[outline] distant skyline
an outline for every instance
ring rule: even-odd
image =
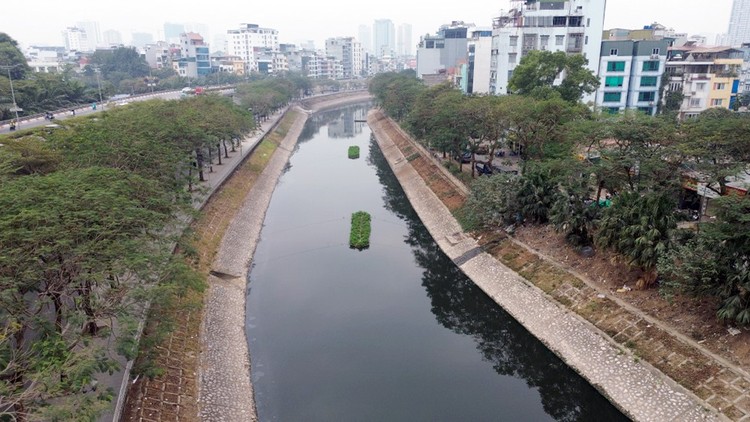
[[[391,0],[356,3],[325,0],[289,4],[269,3],[257,8],[238,5],[227,0],[213,0],[208,7],[175,7],[166,3],[140,0],[131,0],[121,7],[99,0],[36,0],[28,4],[18,5],[22,12],[0,14],[0,32],[5,32],[25,46],[32,45],[62,45],[61,31],[81,21],[98,21],[100,31],[115,30],[120,32],[125,43],[129,43],[133,33],[150,33],[157,39],[164,37],[164,23],[201,23],[208,26],[211,34],[202,34],[209,41],[242,23],[253,23],[278,30],[281,43],[298,43],[308,40],[314,40],[316,48],[323,48],[325,38],[341,36],[359,36],[358,27],[362,24],[372,25],[375,19],[391,19],[396,26],[406,23],[412,25],[412,43],[416,45],[422,35],[435,32],[441,25],[460,20],[482,27],[491,27],[492,18],[511,7],[507,0],[481,0],[467,4],[462,8],[434,4],[428,7],[420,3]],[[604,28],[639,28],[655,21],[678,31],[690,34],[707,34],[709,43],[713,43],[713,35],[727,32],[732,0],[716,0],[709,3],[702,0],[608,0]],[[211,46],[218,50],[224,46]]]

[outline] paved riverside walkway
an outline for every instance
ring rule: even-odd
[[[459,224],[436,195],[425,183],[384,130],[380,130],[381,114],[372,110],[367,118],[380,147],[418,215],[442,250],[485,292],[555,353],[600,391],[628,416],[637,421],[695,421],[726,420],[726,417],[708,409],[700,399],[643,361],[638,361],[629,354],[621,351],[611,339],[585,320],[556,303],[537,288],[482,250],[474,239],[464,234]]]
[[[310,107],[310,111],[296,105],[293,109],[299,113],[286,135],[246,197],[241,208],[232,220],[215,258],[212,268],[213,274],[209,279],[209,288],[206,294],[204,317],[201,332],[202,351],[200,360],[199,393],[199,416],[202,421],[256,421],[257,417],[250,373],[250,358],[245,331],[245,302],[247,290],[247,276],[256,245],[259,241],[265,215],[277,183],[292,153],[309,114],[324,108],[365,101],[371,97],[367,92],[360,91],[329,96],[301,102],[303,107]]]

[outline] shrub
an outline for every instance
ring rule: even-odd
[[[359,146],[350,146],[348,149],[348,157],[351,159],[356,159],[360,157],[360,150]]]
[[[359,211],[352,214],[350,237],[350,248],[361,250],[368,248],[371,229],[371,217],[369,213],[363,211]]]

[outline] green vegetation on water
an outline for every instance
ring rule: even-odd
[[[348,149],[348,157],[351,159],[355,159],[359,158],[360,154],[360,150],[359,146],[350,146]]]
[[[363,211],[359,211],[352,214],[350,238],[350,247],[356,249],[360,250],[368,248],[371,229],[371,217],[369,213]]]

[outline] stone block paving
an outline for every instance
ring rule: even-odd
[[[606,294],[572,277],[547,292],[529,295],[530,290],[514,279],[521,278],[486,253],[459,265],[483,290],[592,383],[603,389],[612,400],[635,420],[729,420],[750,422],[750,377],[746,371],[704,349],[695,341],[675,333],[664,324],[635,309],[628,309]],[[411,174],[403,154],[393,148],[394,143],[403,148],[403,139],[391,140],[394,132],[377,112],[372,112],[368,119],[384,152],[416,210],[432,235],[450,257],[459,260],[472,246],[472,240],[456,241],[460,229],[445,211],[428,192],[424,192],[423,181]],[[558,306],[550,306],[538,294],[556,299]],[[597,330],[583,322],[583,317],[608,336],[606,342]],[[575,317],[568,311],[563,311],[561,306],[576,313]]]

